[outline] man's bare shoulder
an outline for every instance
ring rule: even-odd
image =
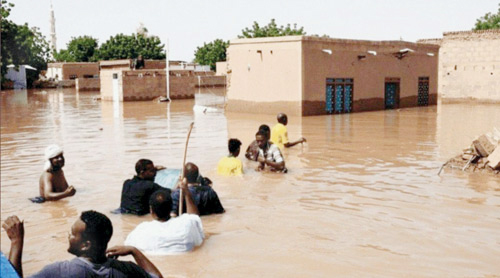
[[[53,173],[50,171],[43,171],[40,176],[40,179],[49,178],[53,177]]]

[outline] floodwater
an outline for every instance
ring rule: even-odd
[[[166,277],[500,277],[500,176],[473,174],[447,169],[438,177],[438,171],[442,163],[468,146],[474,137],[500,126],[500,107],[496,105],[477,105],[455,104],[418,108],[339,115],[289,118],[289,136],[292,140],[305,136],[308,143],[284,151],[289,174],[261,173],[255,171],[256,164],[244,160],[245,173],[243,177],[227,178],[216,176],[217,161],[227,153],[227,138],[238,137],[243,143],[243,150],[251,142],[260,123],[275,124],[275,116],[216,112],[193,112],[194,100],[175,100],[171,103],[143,102],[118,103],[95,101],[96,92],[77,93],[71,90],[1,91],[1,220],[14,213],[25,221],[26,236],[23,260],[25,275],[32,274],[51,262],[73,258],[66,250],[69,228],[82,211],[92,209],[106,213],[114,224],[114,234],[110,245],[122,244],[129,232],[140,222],[150,220],[150,216],[113,215],[108,212],[119,206],[121,187],[124,180],[133,176],[135,162],[141,158],[149,158],[159,165],[180,169],[187,128],[191,121],[195,122],[188,150],[188,160],[198,164],[203,175],[211,178],[226,210],[226,214],[201,217],[207,238],[202,246],[188,254],[151,258]],[[38,178],[42,169],[44,148],[53,142],[63,146],[66,159],[65,173],[69,183],[77,188],[76,196],[62,201],[33,204],[26,199],[38,195]],[[9,249],[9,239],[1,230],[1,250],[6,254]]]

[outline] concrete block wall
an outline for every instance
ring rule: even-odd
[[[98,78],[77,78],[75,81],[75,86],[78,91],[91,91],[100,90],[100,79]]]
[[[123,70],[121,78],[122,82],[120,86],[123,92],[123,101],[146,100],[150,100],[162,96],[166,96],[166,88],[165,71],[159,70]],[[170,72],[170,97],[173,99],[179,99],[194,98],[195,90],[195,85],[197,81],[196,77],[194,75],[187,72],[180,73]]]
[[[439,75],[438,79],[439,89],[439,93],[443,102],[450,102],[468,100],[475,100],[481,102],[491,102],[495,103],[500,102],[500,30],[488,30],[484,31],[468,31],[444,33],[441,43],[439,65]]]

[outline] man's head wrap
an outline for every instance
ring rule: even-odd
[[[57,145],[55,144],[51,144],[53,145],[49,145],[45,150],[45,161],[44,170],[46,171],[50,169],[51,167],[50,159],[51,159],[63,153],[63,149]]]

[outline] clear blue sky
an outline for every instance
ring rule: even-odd
[[[57,49],[65,48],[71,37],[89,35],[98,39],[100,44],[118,33],[130,34],[135,32],[141,21],[148,30],[149,34],[159,36],[163,43],[169,38],[171,59],[192,61],[196,47],[218,38],[229,40],[237,37],[243,28],[251,26],[254,20],[265,26],[273,17],[280,26],[293,22],[304,27],[308,34],[325,34],[335,38],[378,40],[398,40],[415,41],[422,38],[440,38],[443,32],[469,30],[473,27],[476,19],[488,12],[497,12],[500,0],[436,0],[432,1],[416,0],[312,0],[304,1],[292,0],[284,1],[262,0],[141,0],[53,0],[56,20]],[[31,26],[39,27],[48,40],[50,32],[49,16],[50,0],[10,0],[15,6],[9,18],[18,24],[27,23]]]

